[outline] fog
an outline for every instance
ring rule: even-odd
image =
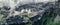
[[[18,4],[23,4],[32,3],[36,3],[45,2],[43,3],[49,2],[53,2],[58,0],[0,0],[0,7],[4,6],[2,5],[13,7],[17,5]]]

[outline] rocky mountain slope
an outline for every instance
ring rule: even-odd
[[[0,25],[56,25],[60,25],[59,22],[60,24],[59,20],[60,22],[60,6],[58,2],[56,1],[57,2],[52,2],[42,3],[44,2],[39,3],[35,3],[23,4],[25,5],[17,4],[20,6],[13,6],[15,7],[10,6],[12,7],[6,6],[0,7]],[[57,24],[55,24],[55,23],[56,23]]]

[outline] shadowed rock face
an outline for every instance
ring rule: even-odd
[[[18,24],[23,22],[21,21],[23,21],[21,17],[17,15],[18,16],[12,17],[11,16],[8,20],[7,18],[6,21],[8,24],[12,24],[15,23],[16,24],[17,22]]]
[[[37,6],[38,6],[43,3],[42,3],[39,4],[38,2],[37,4],[27,4],[27,5],[18,6],[18,8],[15,9],[16,11],[20,12],[20,10],[24,9],[25,8],[25,9],[33,9],[33,8],[36,9],[34,12],[31,13],[34,13],[36,10],[38,14],[37,15],[30,18],[28,17],[28,15],[21,14],[23,16],[21,17],[20,15],[14,16],[7,19],[6,20],[7,23],[18,23],[18,24],[22,22],[23,23],[24,20],[24,17],[27,17],[29,19],[28,22],[34,22],[34,21],[37,21],[39,17],[41,17],[40,14],[41,13],[42,16],[43,13],[39,12],[40,10],[43,10],[42,8],[39,7],[39,8]],[[24,12],[26,14],[27,12]],[[24,22],[24,23],[27,23],[27,22]],[[33,7],[32,5],[34,5]],[[39,10],[37,10],[38,8]],[[20,21],[22,21],[20,22]],[[40,8],[40,9],[39,8]],[[16,10],[17,9],[17,10]],[[26,20],[27,20],[27,19]]]

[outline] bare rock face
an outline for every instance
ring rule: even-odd
[[[20,4],[20,1],[19,4],[17,4],[18,2],[17,2],[19,0],[15,1],[16,3],[11,4],[11,0],[8,6],[5,5],[3,7],[0,7],[0,15],[4,16],[2,18],[3,18],[3,21],[0,23],[0,25],[27,25],[27,24],[32,23],[32,25],[47,25],[47,22],[48,24],[50,23],[48,21],[53,21],[56,22],[56,19],[60,18],[56,16],[60,15],[60,8],[59,8],[59,3],[58,2],[48,2],[49,0],[45,4],[44,1],[43,2],[37,2],[37,1],[39,1],[39,0],[36,1],[36,3],[33,2],[33,3],[28,3],[28,2],[26,3],[26,1],[28,1],[28,0],[25,1],[26,4],[24,4],[22,3],[23,5]],[[12,0],[13,2],[14,0]],[[59,19],[58,21],[60,21]],[[8,4],[8,3],[7,4]]]

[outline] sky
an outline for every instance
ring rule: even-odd
[[[0,6],[2,7],[4,5],[12,7],[16,6],[18,4],[23,4],[35,2],[35,3],[44,2],[54,2],[56,0],[0,0]]]

